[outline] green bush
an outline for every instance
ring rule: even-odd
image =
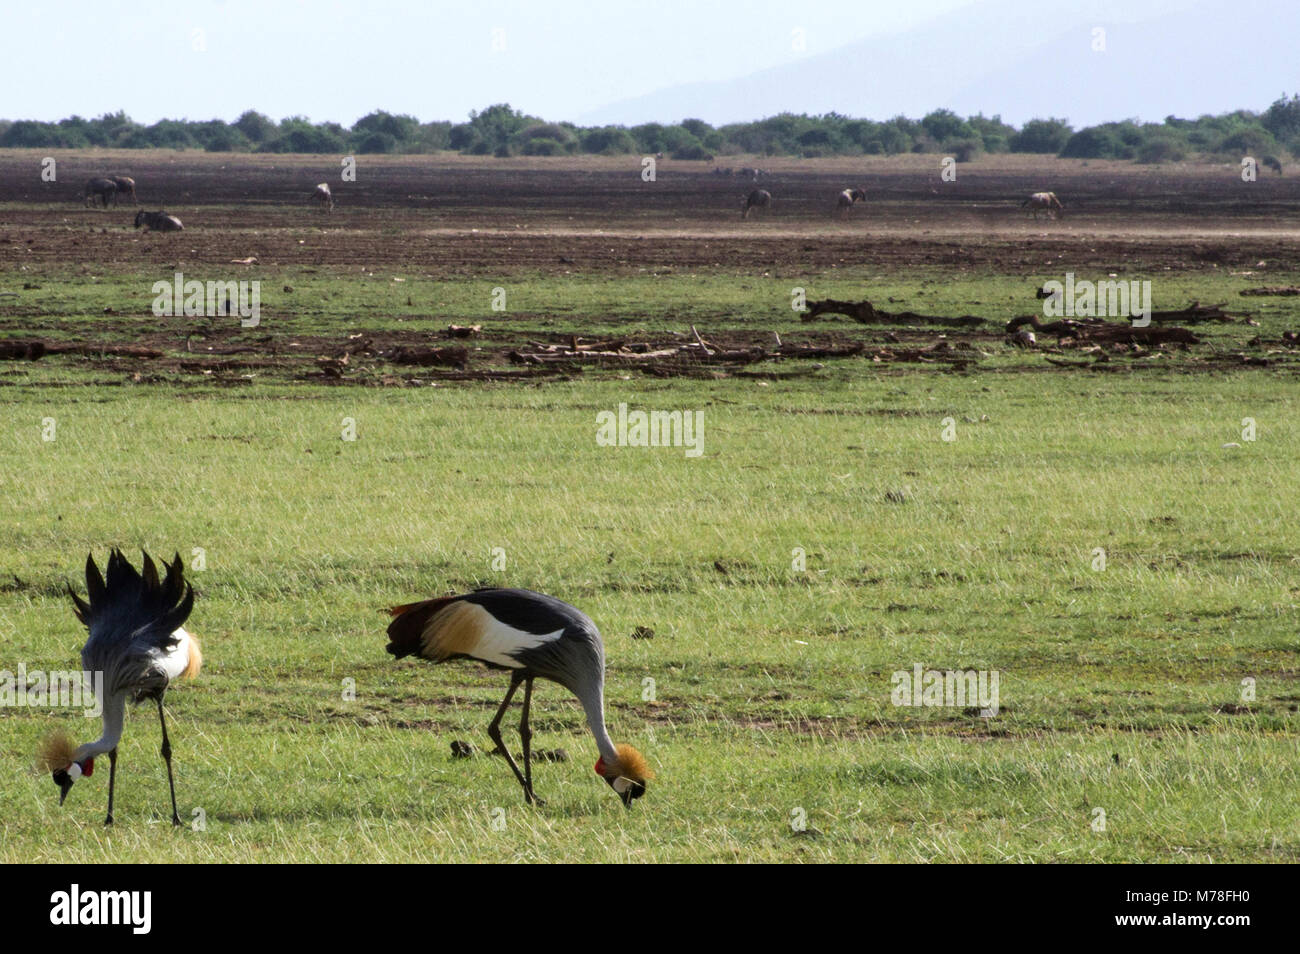
[[[242,114],[233,125],[250,143],[259,144],[275,137],[277,133],[275,124],[267,117],[255,111],[249,110]]]
[[[413,140],[419,128],[419,122],[413,117],[406,115],[396,115],[381,111],[375,111],[359,119],[352,127],[351,131],[355,141],[362,141],[367,137],[377,134],[388,138],[395,145]],[[395,151],[393,150],[371,150],[375,151]]]
[[[1170,137],[1152,137],[1138,147],[1136,159],[1140,163],[1147,164],[1174,161],[1179,161],[1186,158],[1187,151],[1183,144]]]
[[[1223,137],[1217,144],[1218,151],[1235,155],[1259,155],[1265,153],[1273,153],[1279,150],[1279,142],[1262,126],[1241,128]]]
[[[699,142],[686,144],[674,150],[671,154],[671,158],[678,160],[695,160],[710,161],[715,157]]]
[[[471,113],[467,122],[419,122],[415,117],[376,110],[357,120],[349,130],[334,122],[312,123],[302,117],[288,117],[276,123],[257,111],[244,111],[235,122],[164,119],[147,127],[133,121],[121,111],[91,119],[74,115],[55,123],[32,120],[0,120],[0,147],[55,148],[201,148],[214,152],[244,151],[317,153],[427,153],[449,149],[472,155],[554,155],[579,152],[610,155],[664,153],[680,159],[711,160],[715,155],[744,153],[812,157],[944,152],[965,163],[983,153],[1035,153],[1087,159],[1133,159],[1147,163],[1175,161],[1196,153],[1218,156],[1300,154],[1300,95],[1278,98],[1262,114],[1245,109],[1187,120],[1168,115],[1162,123],[1110,122],[1075,131],[1061,118],[1032,119],[1017,129],[996,115],[961,117],[948,109],[936,109],[917,121],[900,115],[880,122],[831,112],[821,115],[783,113],[757,120],[715,127],[695,117],[675,125],[653,124],[583,128],[529,116],[503,103]]]
[[[250,147],[248,139],[234,126],[224,126],[214,129],[203,144],[204,151],[215,152],[249,151]]]
[[[1071,136],[1059,154],[1066,158],[1085,158],[1089,159],[1124,158],[1128,148],[1115,131],[1102,127],[1089,127],[1076,133]]]
[[[397,151],[398,142],[396,138],[388,133],[375,131],[353,139],[353,151],[362,154],[389,154]]]
[[[589,129],[579,132],[579,143],[583,152],[610,155],[634,153],[637,149],[637,143],[631,134],[624,127],[610,126]]]
[[[975,131],[968,122],[963,120],[950,110],[942,109],[931,112],[919,122],[931,140],[938,142],[959,139],[970,139],[976,135]]]
[[[983,141],[975,137],[950,140],[944,144],[942,151],[954,157],[957,162],[962,163],[968,162],[975,158],[983,152]]]
[[[1025,123],[1021,130],[1010,138],[1010,151],[1018,153],[1059,154],[1063,152],[1071,136],[1071,128],[1063,119],[1035,119]]]
[[[571,130],[560,124],[548,123],[537,123],[522,129],[517,135],[518,141],[523,142],[533,139],[549,139],[559,143],[567,143],[575,140],[575,136]]]
[[[476,129],[468,123],[451,126],[448,135],[448,147],[454,150],[469,152],[482,138]]]
[[[1300,136],[1300,96],[1294,94],[1289,100],[1283,95],[1268,108],[1261,118],[1261,125],[1278,141],[1292,141]]]
[[[524,155],[531,156],[553,156],[564,155],[568,151],[563,143],[555,139],[544,137],[537,137],[524,140],[522,150]]]

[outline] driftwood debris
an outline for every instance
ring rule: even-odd
[[[1202,306],[1198,301],[1194,301],[1187,308],[1174,310],[1152,311],[1150,315],[1151,322],[1155,324],[1177,323],[1182,324],[1195,324],[1208,322],[1233,323],[1236,319],[1223,310],[1225,304]],[[1039,288],[1036,292],[1036,299],[1050,299],[1055,294]],[[1095,321],[1100,319],[1079,318],[1078,321]],[[1243,295],[1248,293],[1243,291]]]
[[[443,348],[421,347],[398,347],[385,356],[388,361],[395,364],[412,365],[425,367],[434,366],[449,366],[463,368],[467,367],[469,360],[469,352],[467,347],[447,347]]]
[[[445,336],[451,338],[465,338],[478,336],[482,330],[482,325],[478,324],[466,326],[455,324],[450,324],[444,332]]]
[[[1239,292],[1240,296],[1248,297],[1257,296],[1293,296],[1300,295],[1300,286],[1262,286],[1252,288],[1244,289]]]
[[[824,359],[863,356],[878,363],[891,362],[939,363],[961,369],[975,362],[975,353],[953,349],[946,340],[927,348],[870,347],[864,342],[851,342],[841,345],[802,345],[785,342],[773,349],[757,345],[741,348],[725,348],[699,339],[667,347],[622,343],[617,347],[596,347],[579,345],[530,343],[531,350],[515,349],[508,354],[511,362],[530,365],[582,366],[587,365],[632,368],[656,376],[697,375],[708,376],[765,361]]]
[[[1055,335],[1059,338],[1071,338],[1081,342],[1095,343],[1111,343],[1116,342],[1154,346],[1169,343],[1194,344],[1200,343],[1200,339],[1189,329],[1180,327],[1136,327],[1127,323],[1111,323],[1096,319],[1061,319],[1045,323],[1038,320],[1036,315],[1018,317],[1007,323],[1006,334],[1014,335],[1027,324],[1038,334]]]
[[[924,315],[909,311],[892,313],[878,309],[868,301],[854,302],[827,299],[808,303],[808,309],[802,316],[803,321],[808,322],[828,313],[846,316],[859,323],[887,325],[916,325],[921,324],[951,327],[974,328],[984,324],[984,319],[970,315],[951,317]]]
[[[1232,323],[1237,320],[1223,310],[1224,304],[1204,306],[1195,301],[1185,309],[1176,310],[1152,311],[1150,317],[1153,324],[1195,324],[1209,322]]]
[[[163,356],[160,350],[132,345],[67,343],[36,340],[32,341],[0,341],[0,360],[39,360],[47,355],[64,354],[72,354],[92,356],[116,356],[155,359]]]

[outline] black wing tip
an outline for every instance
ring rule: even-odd
[[[165,575],[160,579],[155,562],[146,549],[141,548],[142,559],[141,570],[137,570],[119,546],[112,546],[109,551],[105,574],[101,574],[92,552],[88,553],[86,564],[87,600],[81,599],[69,584],[69,592],[74,602],[74,610],[79,619],[89,627],[95,618],[106,612],[134,617],[144,624],[152,621],[170,627],[168,634],[187,619],[193,608],[194,592],[190,583],[184,579],[184,566],[177,551],[171,564],[164,561]]]

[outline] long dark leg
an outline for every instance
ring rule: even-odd
[[[502,702],[488,728],[488,734],[506,760],[520,784],[524,788],[526,799],[531,801],[529,785],[502,739],[500,731],[500,723],[507,709],[512,698],[522,679],[519,675],[513,675],[512,681]]]
[[[117,760],[117,748],[115,747],[109,752],[110,764],[110,776],[108,794],[108,805],[105,822],[106,827],[114,823],[113,806],[116,768]]]
[[[524,779],[526,799],[529,803],[540,803],[533,792],[531,781],[531,757],[530,753],[532,733],[529,724],[529,716],[533,678],[528,676],[525,681],[525,694],[519,732],[522,743],[524,762]]]
[[[162,700],[161,696],[157,699],[157,703],[162,733],[162,739],[161,754],[167,765],[168,778],[173,812],[172,820],[173,826],[180,826],[181,822],[177,810],[173,773],[171,759],[171,749],[166,726]]]

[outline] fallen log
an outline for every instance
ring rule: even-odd
[[[1094,343],[1129,343],[1155,346],[1167,343],[1197,344],[1201,341],[1190,329],[1179,327],[1137,327],[1124,323],[1111,323],[1093,319],[1085,321],[1066,319],[1045,323],[1038,321],[1037,316],[1021,316],[1007,323],[1006,332],[1013,335],[1022,327],[1028,324],[1037,333],[1054,334],[1062,338],[1069,337],[1081,342]]]
[[[425,347],[398,347],[385,357],[388,361],[395,364],[422,366],[453,366],[463,368],[468,365],[469,357],[468,349],[464,347],[431,348]]]
[[[116,356],[154,359],[162,357],[163,352],[156,349],[133,345],[96,344],[82,343],[64,343],[36,340],[32,341],[12,341],[0,342],[0,360],[37,360],[47,355],[62,354],[74,354],[90,356]]]
[[[1262,286],[1252,288],[1244,289],[1239,292],[1240,296],[1248,297],[1255,296],[1293,296],[1300,295],[1300,286]]]
[[[951,317],[924,315],[909,311],[893,313],[878,309],[868,301],[854,302],[827,299],[808,303],[808,309],[801,318],[805,323],[826,314],[839,314],[863,324],[902,325],[922,324],[969,328],[983,325],[985,319],[970,315]]]
[[[1233,323],[1237,320],[1223,310],[1223,305],[1202,306],[1198,302],[1194,302],[1185,309],[1177,310],[1152,311],[1150,317],[1151,322],[1158,324],[1174,323],[1185,324],[1192,324],[1208,322]]]
[[[5,341],[0,343],[0,360],[40,360],[47,352],[45,343],[41,341]]]

